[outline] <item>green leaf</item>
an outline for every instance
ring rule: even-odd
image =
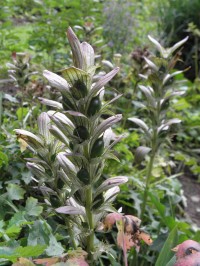
[[[18,259],[16,258],[25,257],[32,257],[41,255],[44,251],[46,247],[46,245],[36,245],[38,246],[33,246],[21,247],[21,246],[16,248],[6,247],[0,247],[0,258],[7,259],[14,262]]]
[[[20,232],[22,228],[16,225],[11,226],[13,227],[8,228],[5,232],[9,237],[13,237],[18,235]]]
[[[37,206],[38,202],[38,200],[32,197],[29,197],[26,202],[26,204],[25,209],[27,214],[31,216],[37,216],[41,214],[43,209],[43,207],[41,206]]]
[[[0,258],[11,260],[11,261],[15,261],[16,259],[17,258],[15,252],[14,254],[14,249],[9,247],[0,247]]]
[[[165,218],[165,207],[164,205],[160,203],[159,199],[151,193],[149,191],[149,195],[151,199],[151,202],[154,204],[160,215],[164,222]]]
[[[166,216],[165,219],[165,223],[168,227],[171,231],[174,227],[175,227],[177,223],[174,218],[170,216]]]
[[[19,226],[27,224],[29,224],[31,223],[27,221],[24,216],[25,214],[25,212],[20,211],[16,213],[15,213],[13,217],[10,220],[8,226],[8,228],[14,226]]]
[[[24,108],[19,107],[21,108],[18,108],[16,113],[19,121],[21,121],[27,114],[29,110],[27,109],[29,108],[22,107]]]
[[[35,245],[37,246],[32,246],[20,247],[16,248],[15,251],[17,253],[21,256],[18,257],[36,257],[42,254],[44,251],[46,247],[46,245]]]
[[[58,256],[62,254],[64,250],[60,243],[59,244],[54,236],[53,236],[51,227],[44,221],[38,220],[40,221],[35,221],[35,222],[31,229],[29,230],[28,243],[29,246],[44,245],[46,245],[47,249],[46,250],[46,254],[49,256]]]
[[[49,246],[46,250],[46,254],[49,256],[59,256],[63,254],[64,250],[64,249],[60,243],[58,242],[57,241],[55,237],[51,234],[50,237]]]
[[[3,165],[7,165],[8,163],[8,156],[4,153],[0,151],[0,169]]]
[[[174,228],[170,233],[160,253],[159,254],[158,258],[156,262],[155,266],[163,266],[167,264],[172,257],[173,256],[173,252],[170,250],[177,244],[178,240],[178,234],[177,227],[174,227]]]
[[[28,240],[28,245],[32,246],[39,245],[48,245],[49,241],[49,235],[51,234],[51,230],[49,226],[46,222],[39,220],[40,221],[35,221],[34,225],[33,225],[29,231]]]
[[[19,185],[13,184],[9,183],[11,184],[8,184],[7,188],[9,199],[14,200],[18,200],[23,199],[24,193],[25,195],[25,190],[20,187]]]
[[[168,262],[166,266],[174,266],[174,265],[176,261],[176,257],[175,254],[169,262]]]

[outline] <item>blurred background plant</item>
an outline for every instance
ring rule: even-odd
[[[160,34],[167,45],[170,46],[177,42],[178,40],[182,39],[189,34],[189,40],[185,45],[182,51],[182,59],[184,63],[183,68],[189,66],[192,68],[185,73],[186,78],[192,81],[199,77],[199,37],[197,29],[200,28],[199,14],[200,2],[197,0],[192,0],[192,2],[188,0],[184,1],[178,0],[169,0],[164,2],[160,2],[159,6],[160,16],[160,24],[159,26]]]

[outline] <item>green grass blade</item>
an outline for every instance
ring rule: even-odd
[[[160,253],[156,262],[155,266],[163,266],[167,265],[170,260],[173,257],[174,253],[170,250],[177,245],[178,239],[178,232],[177,227],[174,227],[170,233]]]

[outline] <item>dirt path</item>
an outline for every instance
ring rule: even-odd
[[[187,199],[187,206],[185,210],[186,212],[189,216],[192,221],[199,227],[200,227],[200,184],[194,177],[187,175],[179,177],[179,180],[182,184],[184,192],[184,194]]]

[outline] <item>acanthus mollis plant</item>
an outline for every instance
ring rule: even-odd
[[[109,110],[109,105],[119,98],[120,95],[115,96],[110,102],[103,103],[102,99],[104,91],[104,87],[117,73],[119,68],[114,69],[93,84],[93,78],[96,68],[94,61],[94,52],[92,47],[86,42],[80,43],[80,42],[70,27],[67,32],[67,36],[72,50],[74,66],[60,71],[61,76],[45,70],[44,75],[47,79],[52,87],[57,88],[61,95],[61,102],[40,98],[41,102],[49,106],[54,107],[54,110],[43,113],[39,116],[38,122],[39,128],[39,134],[35,135],[28,131],[17,129],[15,130],[22,145],[28,146],[34,153],[34,158],[28,160],[27,166],[31,170],[38,189],[42,194],[45,200],[47,212],[50,216],[54,215],[65,228],[70,237],[69,241],[71,245],[75,249],[79,246],[88,253],[88,261],[90,265],[94,265],[94,260],[104,251],[103,246],[95,235],[95,231],[100,221],[107,213],[116,211],[112,205],[112,203],[119,191],[119,186],[127,181],[127,177],[121,176],[114,177],[104,180],[102,173],[106,159],[117,159],[112,151],[113,146],[121,139],[121,136],[117,137],[111,130],[111,126],[121,120],[121,114],[115,115]]]
[[[13,81],[15,85],[18,90],[17,95],[19,96],[21,108],[20,110],[21,112],[20,118],[21,116],[21,124],[24,128],[26,119],[24,118],[25,114],[24,107],[25,102],[28,101],[28,103],[30,110],[29,112],[31,116],[33,109],[32,103],[33,99],[33,94],[32,96],[33,91],[29,91],[30,89],[28,86],[31,81],[32,76],[33,76],[39,73],[37,71],[33,71],[31,64],[31,56],[27,53],[18,53],[14,52],[12,55],[12,63],[7,63],[8,71],[10,77]],[[32,120],[30,118],[30,123],[32,127],[33,125]]]
[[[144,79],[144,85],[140,85],[138,86],[144,96],[145,100],[143,108],[146,112],[146,118],[144,120],[134,117],[128,119],[138,126],[145,134],[145,143],[146,145],[138,147],[135,154],[135,159],[136,163],[140,163],[148,153],[149,159],[146,168],[146,174],[144,184],[144,189],[141,207],[141,219],[143,219],[146,212],[146,208],[152,185],[154,184],[156,180],[153,175],[154,164],[161,150],[161,146],[170,142],[170,138],[174,133],[174,125],[178,124],[182,121],[177,118],[168,119],[168,112],[170,109],[170,102],[174,97],[184,95],[184,91],[179,89],[179,84],[173,80],[175,76],[187,70],[179,71],[175,71],[174,68],[180,57],[180,52],[173,53],[178,50],[177,49],[187,41],[188,37],[177,43],[172,48],[163,48],[157,40],[149,36],[149,40],[153,43],[158,51],[159,56],[152,56],[149,58],[144,57],[148,68],[148,71],[146,75],[140,75],[140,77]]]

